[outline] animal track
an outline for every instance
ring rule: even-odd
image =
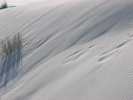
[[[10,23],[18,16],[23,12],[21,11],[8,22],[2,27],[0,31],[1,31]],[[8,11],[8,10],[7,9],[7,11]]]
[[[119,53],[118,54],[118,49],[112,49],[114,50],[110,50],[105,53],[102,54],[101,57],[98,62],[99,62],[103,63],[108,61],[116,57]]]
[[[67,58],[71,57],[80,53],[81,51],[80,50],[75,52],[74,53],[67,57]]]
[[[85,51],[77,51],[75,52],[69,56],[65,59],[64,63],[69,63],[73,62],[77,60],[81,57],[81,54],[82,56]]]
[[[70,63],[75,62],[86,57],[87,55],[91,53],[91,49],[95,48],[97,45],[98,44],[93,44],[95,45],[92,45],[86,48],[82,49],[79,50],[71,54],[67,57],[65,58],[64,63],[66,64]]]
[[[12,20],[10,21],[12,21],[23,12],[21,11],[15,16],[14,16]]]
[[[116,47],[119,48],[123,48],[128,46],[132,44],[131,42],[131,38],[130,40],[128,40]]]
[[[102,54],[100,60],[99,58],[99,62],[103,62],[101,63],[106,62],[112,59],[117,56],[118,56],[119,53],[118,52],[119,49],[124,48],[133,44],[131,41],[133,40],[131,39],[128,40],[122,43],[115,48],[108,51]]]
[[[114,48],[114,49],[109,50],[101,55],[102,56],[107,55],[111,53],[115,53],[117,50],[118,52],[118,50]]]
[[[130,35],[132,36],[128,36],[131,38],[133,38],[133,35]]]
[[[130,37],[128,38],[133,38],[133,37],[132,33],[131,36],[128,32],[127,35]]]
[[[89,47],[90,49],[96,47],[98,45],[96,44],[93,45]]]
[[[87,55],[91,53],[91,52],[88,48],[84,50],[79,50],[73,53],[67,57],[66,58],[64,62],[66,64],[70,63],[75,62],[86,57]]]

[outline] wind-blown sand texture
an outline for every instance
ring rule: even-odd
[[[10,57],[4,58],[0,58],[0,100],[133,100],[133,0],[87,0],[75,1],[69,0],[69,2],[56,0],[53,2],[51,0],[48,2],[43,2],[26,5],[9,9],[0,10],[0,40],[1,40],[7,37],[10,37],[19,32],[20,32],[23,37],[25,41],[22,50],[20,50]]]

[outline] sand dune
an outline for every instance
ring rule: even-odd
[[[133,98],[133,79],[133,11],[133,2],[130,0],[113,0],[109,1],[103,0],[96,1],[92,0],[81,0],[78,2],[74,0],[69,0],[69,2],[57,0],[55,2],[51,0],[47,2],[34,3],[29,5],[8,9],[0,10],[0,40],[10,37],[19,32],[22,34],[25,41],[22,49],[10,58],[8,57],[4,59],[0,57],[0,100],[132,100]]]

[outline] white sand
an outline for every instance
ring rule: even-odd
[[[0,40],[4,39],[4,38],[13,36],[15,33],[20,32],[23,36],[25,40],[22,51],[18,53],[17,59],[22,60],[20,65],[15,69],[12,60],[20,63],[20,61],[12,59],[7,59],[4,64],[1,58],[0,71],[0,100],[133,100],[133,0],[96,0],[98,1],[91,0],[67,2],[62,2],[61,0],[57,0],[53,3],[52,0],[48,2],[42,2],[23,6],[10,9],[0,10]]]

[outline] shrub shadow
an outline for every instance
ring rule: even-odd
[[[5,56],[0,59],[0,88],[6,86],[9,81],[14,80],[18,73],[18,72],[22,70],[21,66],[22,60],[22,47],[21,47],[17,49],[13,52],[12,53]]]

